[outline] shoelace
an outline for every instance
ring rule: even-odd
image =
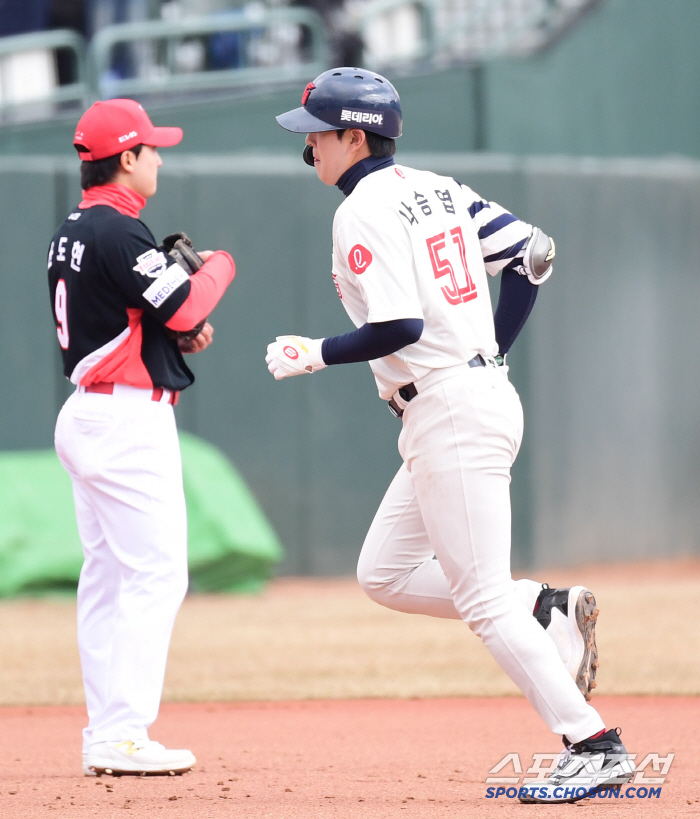
[[[572,751],[570,747],[566,747],[563,751],[561,751],[558,758],[557,763],[552,773],[556,773],[556,772],[564,769],[568,763],[572,755]]]

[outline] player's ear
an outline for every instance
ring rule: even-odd
[[[123,151],[120,157],[120,169],[127,173],[133,173],[137,157],[133,151],[127,150],[128,151]]]
[[[367,141],[365,131],[360,129],[351,129],[346,133],[350,133],[350,146],[353,150],[357,150],[361,149],[363,145],[366,145]]]

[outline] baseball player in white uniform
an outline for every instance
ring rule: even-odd
[[[48,253],[48,273],[51,304],[66,377],[77,387],[60,411],[55,432],[56,450],[72,481],[78,528],[85,556],[78,587],[78,639],[89,722],[83,733],[83,769],[86,774],[165,774],[186,772],[196,761],[190,750],[168,749],[149,739],[148,730],[158,712],[173,621],[187,589],[187,525],[179,446],[173,408],[180,392],[195,380],[181,352],[199,352],[211,344],[213,328],[207,323],[196,333],[235,276],[234,260],[225,251],[202,252],[203,267],[191,275],[160,247],[138,215],[155,191],[161,161],[157,148],[175,145],[183,138],[180,128],[155,128],[138,102],[120,99],[95,103],[78,122],[74,143],[80,155],[83,198],[57,230]],[[173,337],[191,330],[192,340]]]
[[[403,463],[380,505],[359,557],[358,578],[367,594],[382,605],[401,611],[465,620],[551,729],[563,737],[565,750],[556,769],[541,787],[520,790],[521,801],[546,802],[574,801],[599,788],[629,780],[634,769],[616,730],[607,730],[599,714],[587,702],[597,665],[594,630],[597,611],[592,593],[581,586],[557,591],[529,580],[514,582],[510,572],[510,469],[521,443],[523,416],[519,397],[509,382],[504,357],[531,311],[539,286],[551,275],[554,245],[546,235],[452,179],[394,163],[395,139],[401,135],[402,122],[399,95],[387,79],[364,69],[345,67],[324,72],[305,88],[301,107],[277,117],[281,127],[307,135],[304,157],[325,184],[338,186],[347,197],[336,212],[333,228],[333,282],[356,331],[317,340],[295,335],[280,336],[268,346],[267,366],[276,379],[316,372],[325,366],[364,360],[370,363],[380,395],[403,421],[398,445]],[[487,274],[504,274],[495,319],[489,297]]]

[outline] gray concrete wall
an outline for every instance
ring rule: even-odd
[[[522,396],[526,415],[525,443],[513,474],[514,559],[520,565],[631,559],[700,551],[700,514],[695,499],[700,473],[700,382],[693,366],[700,343],[697,214],[700,210],[700,161],[629,161],[425,154],[399,156],[399,161],[453,175],[552,234],[557,239],[558,261],[510,358],[512,379]],[[312,377],[273,382],[264,363],[265,347],[278,333],[297,332],[316,337],[351,330],[330,277],[331,220],[342,194],[320,184],[298,157],[166,156],[159,191],[142,215],[157,237],[184,228],[199,246],[231,250],[238,264],[238,277],[211,318],[216,330],[215,345],[192,362],[198,383],[184,394],[177,410],[180,425],[214,442],[232,458],[262,503],[288,550],[281,572],[327,574],[352,573],[367,526],[399,462],[396,445],[399,427],[378,397],[367,365],[332,367]],[[50,447],[54,418],[69,387],[60,374],[45,277],[46,253],[52,232],[79,197],[76,161],[28,158],[19,164],[9,156],[0,160],[0,239],[2,243],[0,322],[4,354],[0,362],[0,449]]]

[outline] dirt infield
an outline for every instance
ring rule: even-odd
[[[700,628],[700,560],[668,564],[592,567],[536,573],[553,586],[582,582],[595,590],[601,610],[597,633],[602,662],[594,702],[609,726],[622,725],[627,748],[642,760],[650,753],[677,754],[659,797],[594,799],[566,806],[524,806],[505,796],[486,798],[487,774],[507,753],[517,753],[526,772],[534,753],[557,753],[559,745],[463,623],[397,614],[369,602],[352,579],[274,581],[263,594],[248,597],[206,596],[187,598],[178,619],[171,651],[163,710],[150,735],[172,747],[190,746],[199,760],[196,771],[178,778],[85,778],[80,771],[80,732],[85,720],[75,635],[75,604],[72,598],[0,601],[0,724],[4,760],[0,770],[0,819],[28,819],[59,811],[68,816],[146,816],[305,819],[316,817],[499,817],[515,811],[567,816],[583,808],[591,815],[700,816]]]
[[[524,766],[530,765],[533,753],[559,751],[554,740],[523,699],[376,700],[166,705],[152,733],[175,747],[187,741],[199,759],[196,770],[176,778],[89,778],[81,776],[75,738],[83,722],[82,708],[73,707],[0,709],[5,760],[0,773],[0,815],[5,819],[35,819],[50,812],[72,817],[156,816],[203,819],[220,816],[283,819],[326,817],[381,819],[403,816],[424,819],[448,817],[503,817],[514,813],[552,817],[571,816],[585,809],[586,816],[671,817],[700,814],[700,737],[700,698],[624,698],[598,698],[597,705],[610,725],[622,724],[628,749],[642,757],[651,752],[678,754],[658,798],[602,798],[563,806],[526,806],[506,797],[485,798],[487,772],[509,752],[518,753]]]
[[[317,699],[379,697],[515,696],[519,693],[464,623],[396,613],[370,602],[353,578],[335,579],[282,579],[274,581],[262,594],[251,596],[205,595],[188,597],[176,621],[163,699],[174,702]],[[601,611],[597,632],[601,658],[598,694],[700,695],[700,559],[668,563],[598,567],[538,572],[537,577],[554,585],[586,584],[595,591]],[[75,635],[75,598],[0,601],[0,705],[84,703]]]

